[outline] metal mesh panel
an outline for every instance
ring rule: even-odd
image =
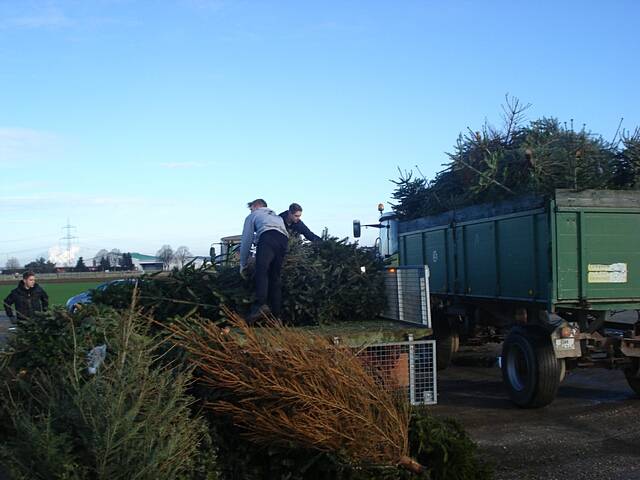
[[[358,356],[367,370],[381,386],[404,397],[413,405],[425,405],[437,403],[437,389],[435,359],[435,341],[429,340],[411,341],[370,345],[358,352]]]
[[[431,319],[429,301],[429,271],[427,265],[423,266],[409,266],[388,268],[385,272],[385,291],[387,304],[382,316],[389,319],[420,324],[431,328]]]

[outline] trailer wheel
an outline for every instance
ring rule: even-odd
[[[504,342],[502,356],[502,368],[503,380],[508,390],[509,396],[516,405],[525,408],[536,408],[546,406],[555,399],[560,381],[561,371],[559,363],[549,338],[545,334],[532,329],[514,328]]]
[[[443,370],[450,366],[453,357],[459,348],[459,333],[453,330],[446,317],[447,316],[441,316],[434,319],[434,337],[436,341],[436,366],[437,370]]]
[[[627,380],[629,385],[636,394],[640,396],[640,377],[638,373],[640,366],[640,358],[633,358],[631,366],[625,369],[625,376]]]

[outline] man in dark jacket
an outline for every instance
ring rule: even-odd
[[[321,238],[314,234],[304,223],[301,219],[302,212],[302,208],[298,203],[293,203],[288,207],[290,208],[280,214],[289,233],[295,235],[303,235],[308,240],[314,242],[321,240]]]
[[[47,309],[49,303],[48,296],[44,290],[37,284],[34,272],[28,271],[23,274],[23,279],[18,285],[4,300],[5,311],[10,320],[13,321],[14,314],[12,306],[15,306],[16,315],[17,319],[27,319],[33,316],[34,313],[43,311]]]

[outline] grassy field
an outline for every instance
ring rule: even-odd
[[[49,296],[51,306],[52,305],[64,305],[70,297],[89,289],[94,288],[104,281],[92,282],[88,282],[49,283],[44,282],[39,284],[43,287]],[[0,303],[9,294],[11,290],[17,286],[17,282],[12,285],[0,285]]]

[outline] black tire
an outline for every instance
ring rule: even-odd
[[[507,388],[509,396],[516,405],[523,408],[539,408],[549,404],[556,398],[561,375],[560,366],[549,337],[543,333],[530,329],[514,328],[504,342],[502,354],[502,370],[503,380]]]
[[[434,319],[434,337],[436,341],[436,366],[437,370],[443,370],[450,366],[454,354],[458,351],[459,345],[459,337],[458,333],[452,329],[446,317],[442,316]]]
[[[625,369],[624,373],[628,383],[631,388],[636,394],[636,395],[640,396],[640,376],[638,376],[638,372],[640,360],[640,358],[633,358],[631,366]]]

